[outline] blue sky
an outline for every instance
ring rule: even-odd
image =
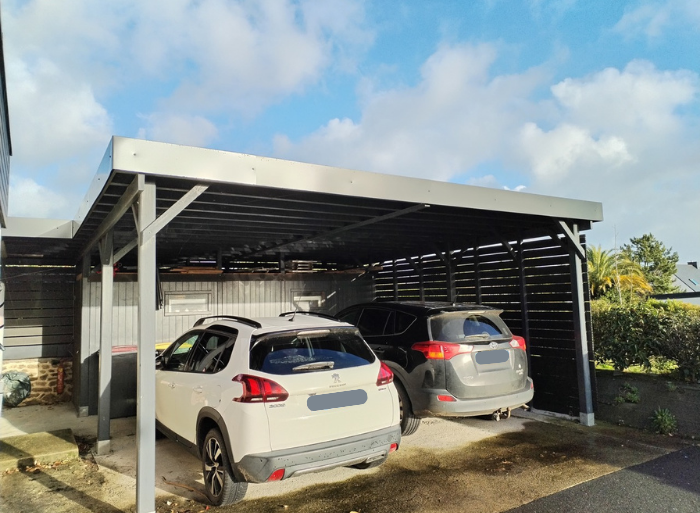
[[[13,151],[9,213],[14,216],[73,218],[112,134],[373,171],[603,202],[605,219],[588,232],[589,241],[609,248],[650,232],[680,254],[681,262],[700,259],[700,7],[698,0],[570,0],[396,1],[388,0],[244,1],[128,0],[91,2],[87,0],[5,0],[1,1]]]

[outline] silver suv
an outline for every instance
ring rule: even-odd
[[[522,406],[533,398],[534,390],[533,382],[528,376],[528,364],[525,339],[513,335],[500,317],[500,310],[478,305],[431,302],[377,302],[352,306],[341,311],[335,317],[358,327],[362,335],[382,361],[393,371],[401,405],[401,426],[403,435],[410,435],[417,430],[422,416],[473,416],[491,414],[496,420],[510,416],[511,409]]]

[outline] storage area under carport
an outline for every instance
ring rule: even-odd
[[[74,288],[76,301],[71,334],[49,329],[55,317],[15,308],[13,279],[7,279],[6,325],[12,330],[6,333],[7,359],[74,355],[74,402],[79,412],[88,414],[91,394],[98,393],[98,441],[108,448],[113,345],[138,345],[138,430],[140,434],[137,509],[147,511],[152,500],[154,450],[148,434],[154,432],[153,352],[157,341],[169,341],[203,315],[277,315],[283,311],[313,309],[331,313],[356,302],[385,298],[476,302],[500,308],[512,331],[528,340],[531,373],[535,381],[534,408],[580,417],[582,424],[593,424],[594,404],[585,253],[583,231],[602,218],[602,206],[596,203],[392,176],[130,139],[113,138],[92,187],[74,221],[10,219],[2,237],[6,248],[5,265],[75,266],[62,286]],[[38,286],[34,310],[51,307]],[[40,335],[22,335],[30,327]],[[41,319],[36,327],[27,318]]]

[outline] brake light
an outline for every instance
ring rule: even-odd
[[[390,446],[389,453],[392,453],[398,450],[398,443],[392,443]]]
[[[456,400],[453,396],[447,395],[438,395],[437,397],[438,401],[445,402],[456,402]]]
[[[412,346],[412,349],[423,353],[426,359],[436,359],[449,360],[459,354],[471,353],[474,350],[472,345],[434,341],[418,342]]]
[[[394,377],[393,373],[389,367],[383,362],[380,363],[380,368],[376,384],[378,386],[386,385],[392,382]]]
[[[243,385],[243,396],[232,399],[237,402],[250,403],[262,402],[264,403],[271,402],[283,402],[288,398],[289,394],[281,385],[271,380],[262,377],[240,374],[231,380],[239,382]]]
[[[526,343],[524,338],[519,336],[513,336],[513,338],[510,342],[510,346],[514,348],[518,348],[524,350],[526,350]]]

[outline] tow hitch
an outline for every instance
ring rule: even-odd
[[[492,413],[491,416],[494,421],[499,421],[502,419],[509,419],[511,416],[512,408],[508,407],[509,408],[500,408]],[[527,411],[530,407],[526,404],[521,405],[515,408],[522,408]]]
[[[511,408],[509,407],[505,409],[501,408],[500,408],[492,413],[492,419],[497,422],[501,420],[502,419],[509,419],[511,416]]]

